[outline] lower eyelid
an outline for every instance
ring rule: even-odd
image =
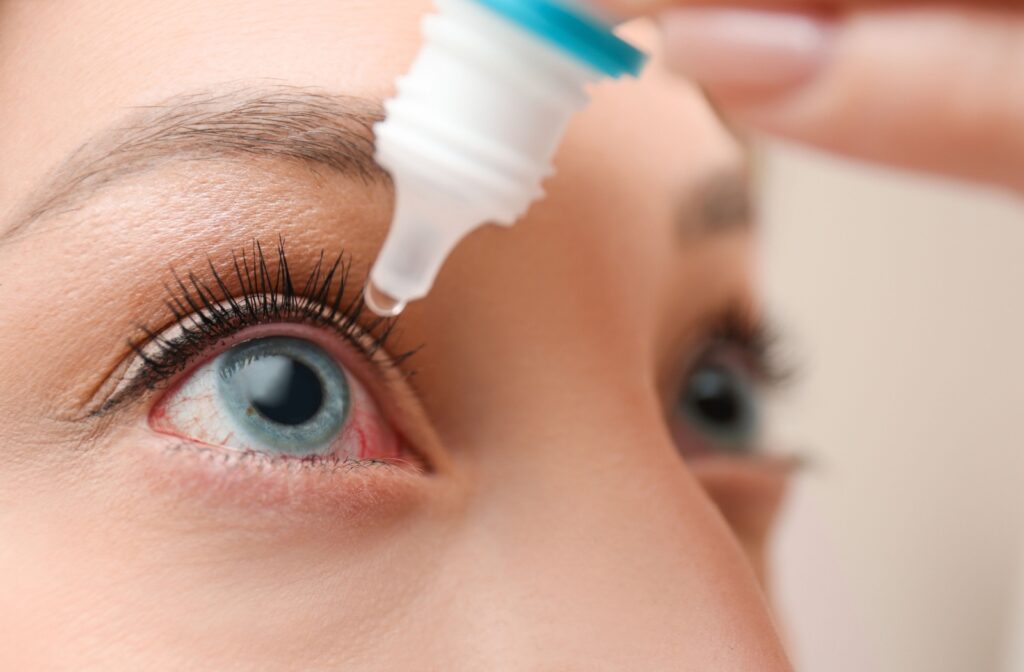
[[[172,437],[152,435],[137,464],[138,476],[132,482],[145,484],[145,496],[155,496],[174,503],[172,510],[204,524],[220,519],[227,528],[268,526],[276,534],[281,532],[280,516],[287,516],[296,524],[319,521],[325,512],[337,523],[350,525],[359,520],[378,525],[397,515],[405,514],[421,504],[430,491],[430,482],[407,465],[368,461],[331,464],[290,461],[276,464],[264,455],[232,452],[182,442]]]
[[[748,535],[754,532],[766,532],[784,498],[790,483],[801,468],[801,461],[792,457],[776,455],[766,456],[738,457],[713,455],[694,460],[689,463],[690,470],[707,493],[726,517],[732,527]]]
[[[110,447],[94,454],[104,462],[104,472],[121,483],[117,491],[132,503],[122,509],[134,515],[154,515],[153,524],[179,526],[190,532],[206,529],[247,529],[280,537],[289,531],[329,524],[340,530],[367,525],[379,526],[425,506],[428,498],[439,496],[439,481],[426,477],[421,464],[413,458],[409,461],[352,460],[333,462],[276,459],[263,454],[225,450],[154,432],[147,426],[133,424],[116,428],[105,442]]]

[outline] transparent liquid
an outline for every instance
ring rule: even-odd
[[[374,313],[382,317],[395,317],[402,313],[408,302],[394,298],[377,287],[370,281],[364,289],[364,300],[368,308]]]

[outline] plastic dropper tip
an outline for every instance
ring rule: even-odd
[[[394,298],[374,285],[372,281],[366,285],[364,292],[364,301],[371,311],[381,317],[394,317],[402,313],[408,302]]]

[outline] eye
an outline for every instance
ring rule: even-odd
[[[751,375],[735,357],[721,356],[709,356],[701,359],[688,373],[679,392],[673,415],[673,432],[682,453],[688,458],[713,453],[748,454],[756,451],[760,435],[761,423],[760,394]]]
[[[284,458],[348,460],[385,460],[401,457],[401,443],[362,384],[342,367],[324,348],[310,340],[288,336],[275,336],[245,340],[198,367],[154,407],[149,422],[155,431],[202,444]]]

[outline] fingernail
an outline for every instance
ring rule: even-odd
[[[661,18],[667,60],[671,67],[704,85],[717,89],[770,91],[791,88],[806,82],[816,74],[825,62],[831,46],[834,31],[827,21],[805,14],[781,11],[734,9],[693,8],[667,11]]]

